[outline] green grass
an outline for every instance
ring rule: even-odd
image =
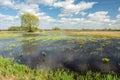
[[[40,40],[45,41],[54,40],[52,41],[61,40],[66,40],[70,37],[63,35],[59,35],[61,34],[57,35],[59,34],[49,34],[46,36],[34,36],[36,37],[32,36],[34,37],[29,36],[31,37],[26,37],[16,38],[17,41],[27,41],[31,42]]]
[[[13,80],[42,80],[40,79],[45,80],[47,80],[47,75],[46,77],[47,73],[45,71],[43,72],[40,70],[33,70],[24,65],[20,65],[20,64],[14,62],[14,61],[7,59],[6,59],[2,57],[0,57],[0,80],[3,80],[1,79],[6,80],[6,79],[9,80],[11,77],[12,79]]]
[[[61,70],[59,69],[55,71],[47,71],[36,69],[38,70],[33,70],[24,65],[20,64],[17,63],[11,60],[1,57],[0,58],[0,80],[120,80],[120,76],[116,76],[118,75],[114,73],[103,74],[96,72],[92,72],[90,71],[88,72],[84,75],[79,75],[78,73],[72,72],[68,70],[63,70],[63,69]]]
[[[21,33],[16,33],[18,32],[14,33],[16,32],[10,32],[6,31],[8,32],[0,32],[0,39],[9,38],[18,37],[16,36],[21,36]]]

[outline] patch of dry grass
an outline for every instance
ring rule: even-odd
[[[62,30],[58,31],[46,31],[44,32],[51,33],[63,33],[73,35],[86,35],[90,36],[88,35],[94,36],[103,37],[116,38],[120,38],[120,31],[77,31],[73,30],[67,31],[68,30],[64,31],[66,30]]]
[[[0,32],[0,38],[6,38],[19,36],[23,33],[24,34],[61,34],[74,35],[84,35],[93,36],[102,37],[115,38],[120,38],[120,31],[86,31],[72,30],[60,30],[56,31],[50,30],[50,31],[36,32],[32,33],[24,32],[10,32],[8,31]]]

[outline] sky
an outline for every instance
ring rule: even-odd
[[[108,28],[115,29],[120,29],[120,0],[0,0],[0,29],[6,29],[10,27],[11,26],[20,26],[21,24],[21,15],[26,13],[30,13],[35,15],[39,17],[40,21],[39,24],[39,28],[42,29],[50,29],[56,26],[62,29],[107,29],[105,28],[110,29]]]

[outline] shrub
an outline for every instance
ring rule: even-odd
[[[8,28],[8,31],[20,31],[20,27],[14,26],[12,26]]]
[[[53,27],[52,30],[62,30],[58,27]]]

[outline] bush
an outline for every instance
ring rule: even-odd
[[[58,27],[54,27],[54,28],[51,29],[53,30],[62,30]]]
[[[8,28],[8,31],[20,31],[20,27],[14,26],[12,26]]]

